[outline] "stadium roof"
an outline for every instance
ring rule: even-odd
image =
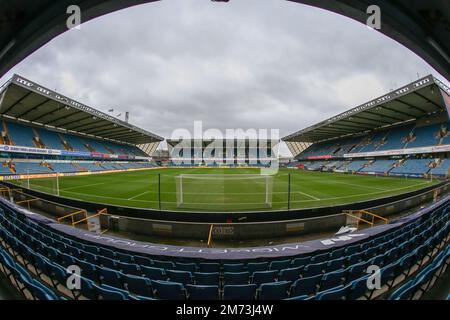
[[[449,26],[450,16],[450,2],[441,0],[334,0],[288,0],[317,7],[343,15],[365,24],[368,18],[367,9],[370,5],[379,5],[382,15],[381,32],[406,46],[425,60],[446,78],[450,80],[450,30]],[[143,3],[149,3],[158,0],[100,0],[96,1],[88,0],[23,0],[19,1],[0,1],[0,77],[16,64],[58,35],[67,31],[66,21],[69,16],[66,9],[71,5],[78,5],[81,10],[82,23],[105,14]]]
[[[445,98],[450,108],[450,89],[431,75],[430,75],[403,87],[392,91],[378,98],[361,105],[314,125],[294,133],[283,138],[284,141],[306,142],[311,143],[340,138],[347,136],[362,134],[371,131],[388,127],[402,123],[413,121],[420,118],[439,113],[447,112]]]
[[[0,117],[7,118],[75,133],[92,136],[103,139],[108,139],[134,145],[162,141],[163,138],[102,112],[85,105],[22,77],[18,75],[14,75],[11,79],[4,84],[0,89]]]

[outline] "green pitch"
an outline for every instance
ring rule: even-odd
[[[218,189],[216,185],[211,185],[201,180],[197,183],[188,183],[183,186],[184,196],[189,198],[185,206],[177,207],[177,192],[176,177],[182,174],[196,175],[207,174],[259,174],[259,169],[242,168],[230,169],[211,168],[181,169],[165,169],[125,172],[119,173],[66,177],[60,177],[58,182],[60,196],[101,203],[132,207],[159,209],[159,194],[161,201],[161,209],[166,210],[196,210],[231,211],[262,210],[281,210],[287,208],[288,198],[288,175],[291,174],[291,187],[290,197],[291,208],[309,208],[340,204],[346,204],[404,193],[426,187],[439,182],[420,179],[412,179],[388,177],[380,177],[334,173],[311,172],[289,169],[281,169],[273,179],[271,197],[271,207],[264,207],[263,201],[265,190],[264,184],[257,180],[253,183],[231,180]],[[30,188],[56,194],[56,178],[46,178],[44,179],[30,179]],[[23,180],[15,183],[26,187],[28,182]],[[160,190],[158,190],[158,177],[160,173]]]

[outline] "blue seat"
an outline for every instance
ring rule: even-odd
[[[346,254],[345,253],[346,248],[344,247],[342,248],[336,249],[331,252],[330,253],[330,257],[328,258],[333,259],[337,259],[342,257]]]
[[[413,298],[414,294],[417,291],[417,287],[421,284],[420,283],[416,283],[413,279],[404,284],[394,291],[389,298],[389,300],[410,300]]]
[[[296,268],[292,268],[284,269],[280,270],[280,272],[278,276],[278,280],[281,281],[291,281],[293,282],[299,279],[302,272],[303,271],[303,267],[294,267]]]
[[[307,256],[308,257],[301,257],[293,259],[292,262],[293,267],[298,267],[305,266],[311,263],[311,257]]]
[[[218,272],[210,273],[196,272],[194,275],[195,279],[195,283],[198,285],[219,285],[219,274]]]
[[[122,290],[112,287],[104,285],[98,285],[94,283],[95,284],[92,284],[93,289],[97,294],[97,299],[100,300],[128,300],[128,294],[126,291]]]
[[[66,287],[67,286],[66,282],[68,277],[66,270],[62,267],[49,261],[45,261],[46,265],[47,264],[46,268],[46,272],[47,276],[49,276],[53,286],[56,290],[61,284],[61,286]]]
[[[368,268],[368,263],[364,262],[360,262],[362,263],[355,264],[348,267],[344,270],[346,282],[350,282],[359,278],[366,274],[367,266]]]
[[[100,265],[105,268],[114,269],[116,269],[117,268],[116,261],[110,258],[101,256],[97,256],[97,260]]]
[[[134,275],[137,276],[141,276],[141,271],[138,265],[133,263],[117,262],[117,269],[118,269],[124,274]]]
[[[317,301],[318,300],[343,300],[346,298],[347,290],[348,292],[348,287],[344,287],[343,285],[338,286],[338,287],[324,291],[318,292],[316,296]]]
[[[169,300],[185,300],[185,295],[184,286],[181,284],[172,282],[156,280],[152,280],[151,285],[154,290],[154,296],[160,299]]]
[[[316,292],[323,276],[324,275],[317,275],[312,277],[306,278],[302,278],[298,280],[295,281],[292,286],[292,291],[291,295],[299,296],[304,295],[314,295]]]
[[[153,263],[154,267],[158,268],[165,269],[175,270],[176,268],[175,263],[171,261],[167,261],[153,260]]]
[[[203,273],[211,273],[220,272],[220,264],[218,263],[200,263],[198,264],[199,268],[199,271]]]
[[[118,252],[116,252],[116,258],[120,261],[124,263],[134,263],[134,260],[132,255],[124,253]]]
[[[278,300],[287,298],[289,295],[289,290],[291,285],[291,281],[278,281],[280,282],[267,283],[261,284],[260,288],[259,299],[264,300]]]
[[[83,261],[79,261],[78,264],[78,265],[81,269],[81,276],[82,276],[91,280],[95,282],[98,282],[99,280],[99,276],[97,271],[97,267],[95,265],[88,262]]]
[[[83,254],[83,259],[87,262],[94,264],[99,264],[101,263],[97,261],[97,255],[94,254],[89,252],[84,251]]]
[[[131,293],[138,296],[149,297],[153,297],[153,291],[151,285],[151,281],[148,279],[143,277],[139,277],[131,275],[125,275],[123,278],[124,283],[127,290]]]
[[[323,278],[322,278],[320,286],[320,290],[322,291],[337,287],[342,284],[343,280],[343,271],[342,270],[329,273],[324,274]]]
[[[166,277],[163,269],[159,268],[144,266],[146,265],[141,265],[140,267],[142,274],[142,276],[148,278],[152,280],[166,280]]]
[[[326,264],[325,271],[326,273],[335,271],[343,268],[345,264],[345,258],[339,258],[337,259],[336,259],[328,261],[327,266]]]
[[[307,295],[302,295],[300,296],[292,296],[288,298],[284,299],[285,300],[309,300],[313,297],[311,297]]]
[[[270,271],[258,271],[253,273],[252,279],[252,283],[257,284],[258,286],[263,283],[268,283],[275,282],[278,274],[278,271],[276,270],[272,270]]]
[[[247,269],[250,274],[252,274],[257,271],[264,271],[268,270],[269,264],[269,262],[255,262],[253,263],[248,263],[247,265]]]
[[[176,270],[184,271],[188,271],[192,273],[196,272],[197,270],[197,265],[194,263],[183,263],[177,262],[175,263],[176,267]]]
[[[115,270],[104,268],[99,268],[100,281],[103,285],[107,285],[112,287],[122,289],[120,288],[123,288],[121,277],[122,279],[122,274],[119,272]]]
[[[63,266],[67,267],[75,264],[76,263],[74,257],[73,257],[69,255],[64,253],[60,253],[59,258],[60,258],[59,260]]]
[[[249,272],[225,272],[224,275],[224,281],[225,285],[231,285],[248,284],[250,276]]]
[[[89,245],[85,245],[84,248],[85,251],[92,253],[92,254],[99,255],[99,248],[96,246]]]
[[[360,250],[360,246],[359,244],[357,245],[347,246],[345,251],[345,255],[350,256],[356,253]]]
[[[188,299],[191,300],[218,300],[219,298],[219,288],[217,285],[213,286],[209,285],[193,285],[189,284],[185,286],[188,293]]]
[[[282,269],[290,268],[291,266],[291,260],[280,260],[278,261],[274,261],[270,262],[269,269],[270,270],[278,270],[278,271]]]
[[[319,262],[321,263],[310,264],[304,267],[302,274],[303,277],[310,277],[322,274],[325,269],[327,265],[327,262]]]
[[[58,296],[51,290],[38,281],[32,281],[31,283],[30,281],[28,288],[31,292],[34,298],[38,300],[59,300]]]
[[[366,292],[367,293],[368,292],[368,288],[367,283],[368,276],[367,275],[365,276],[360,278],[353,281],[348,285],[350,285],[350,289],[348,290],[347,297],[348,300],[355,300],[363,298],[367,298]]]
[[[80,277],[80,288],[79,290],[75,290],[73,291],[77,291],[74,295],[78,300],[80,296],[82,296],[91,300],[96,300],[98,299],[98,295],[97,291],[94,290],[94,282],[83,277]]]
[[[134,262],[140,265],[145,266],[149,266],[149,267],[153,266],[153,262],[152,259],[148,258],[149,257],[137,256],[138,255],[134,256]]]
[[[115,252],[109,249],[101,247],[99,247],[99,255],[112,259],[115,259]]]
[[[225,285],[224,288],[223,299],[226,300],[251,300],[255,299],[257,287],[255,284],[248,284],[246,285]]]
[[[225,264],[223,265],[223,269],[224,273],[230,272],[233,273],[241,272],[245,271],[245,265],[242,263],[238,263],[236,264]]]
[[[318,254],[312,257],[311,259],[311,263],[314,264],[325,262],[328,260],[329,260],[329,255],[330,255],[327,251],[326,253]]]
[[[187,271],[170,270],[166,270],[166,274],[168,278],[167,281],[182,283],[183,285],[190,284],[193,282],[193,278],[191,272]]]

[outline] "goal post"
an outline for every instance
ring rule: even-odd
[[[223,211],[264,209],[272,207],[273,187],[274,176],[270,175],[252,174],[181,174],[175,177],[176,181],[176,195],[177,207],[182,209],[211,210]]]
[[[59,196],[60,194],[59,177],[59,173],[55,172],[50,172],[47,170],[38,171],[34,170],[31,173],[27,172],[25,179],[21,179],[18,181],[18,185],[27,188],[27,189],[39,191]]]

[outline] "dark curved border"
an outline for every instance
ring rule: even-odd
[[[288,1],[295,2],[316,7],[346,16],[361,23],[365,23],[368,16],[366,12],[368,6],[374,4],[380,6],[382,14],[382,28],[380,32],[397,41],[421,57],[446,78],[450,80],[450,63],[447,58],[450,54],[449,44],[446,40],[449,31],[445,28],[449,21],[448,2],[436,0],[414,0],[404,1],[380,0],[376,1],[358,0],[290,0]],[[24,1],[10,1],[4,5],[5,17],[3,36],[4,41],[0,45],[0,77],[16,64],[57,36],[67,31],[66,22],[67,17],[66,8],[70,5],[79,5],[82,11],[82,23],[97,17],[133,6],[141,4],[154,2],[159,0],[65,0],[51,1],[33,0],[28,3]]]

